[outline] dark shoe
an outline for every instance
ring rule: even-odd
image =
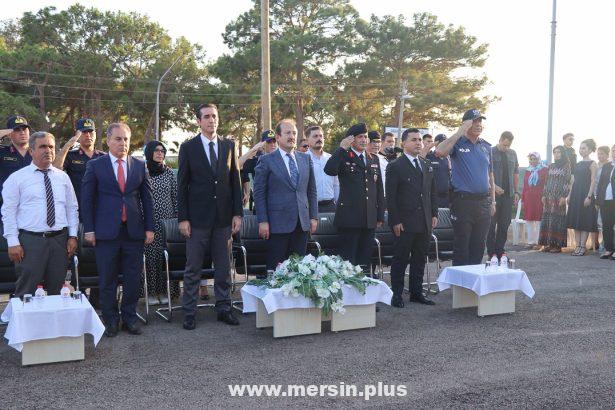
[[[409,300],[414,303],[418,303],[426,305],[436,305],[434,304],[436,303],[422,295],[418,296],[411,296]]]
[[[142,330],[138,322],[136,322],[131,324],[127,323],[123,323],[122,326],[122,330],[126,331],[131,334],[134,335],[140,335],[142,334]]]
[[[231,311],[221,311],[223,312],[219,312],[217,316],[217,320],[225,323],[229,325],[239,325],[239,321],[234,317]]]
[[[391,300],[391,306],[398,308],[404,308],[405,306],[405,305],[401,297],[399,297],[393,296]]]
[[[183,328],[187,330],[194,330],[196,326],[196,324],[194,316],[185,316],[184,319],[183,324]]]
[[[110,324],[106,325],[104,334],[108,337],[114,337],[117,335],[118,331],[118,324],[116,323],[112,324]]]
[[[611,259],[613,256],[613,252],[607,252],[603,254],[600,257],[600,259]]]

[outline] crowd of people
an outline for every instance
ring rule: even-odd
[[[203,104],[195,111],[200,133],[180,146],[177,175],[164,163],[168,151],[161,141],[151,141],[144,147],[144,160],[129,155],[131,129],[126,123],[111,123],[106,130],[107,153],[96,150],[95,121],[85,117],[76,122],[76,134],[58,151],[52,133],[31,131],[24,116],[13,116],[6,122],[11,144],[0,149],[0,180],[3,232],[17,274],[16,297],[32,292],[42,282],[50,294],[58,294],[66,280],[68,259],[76,250],[79,223],[83,224],[83,239],[95,248],[99,287],[90,291],[90,299],[101,308],[107,336],[114,337],[121,328],[132,334],[142,333],[136,315],[137,300],[143,295],[142,263],[145,255],[149,304],[169,303],[164,265],[163,220],[177,218],[180,233],[186,238],[186,264],[182,291],[177,281],[171,284],[170,297],[180,299],[184,312],[183,329],[195,329],[198,298],[209,298],[201,275],[205,254],[211,255],[215,272],[213,287],[218,321],[231,325],[240,324],[231,309],[229,240],[240,231],[245,211],[256,215],[259,234],[267,243],[267,270],[272,270],[292,254],[306,255],[309,235],[318,229],[318,213],[331,212],[340,237],[339,255],[369,272],[375,230],[387,220],[396,240],[391,268],[392,307],[404,308],[403,290],[406,269],[410,266],[410,303],[435,304],[421,291],[426,254],[433,229],[438,225],[438,208],[449,208],[454,232],[453,265],[481,264],[484,256],[502,258],[514,205],[522,206],[530,247],[555,254],[567,246],[567,229],[574,229],[576,247],[571,255],[585,255],[587,239],[602,228],[603,259],[614,259],[613,228],[615,221],[615,147],[597,147],[593,140],[584,140],[578,149],[582,159],[577,161],[573,134],[564,135],[564,145],[553,148],[553,164],[545,165],[537,152],[531,152],[520,193],[518,156],[511,146],[515,138],[511,132],[504,132],[494,147],[481,137],[485,117],[475,108],[464,113],[461,126],[452,136],[423,134],[416,128],[405,129],[398,143],[395,134],[369,130],[364,123],[353,124],[333,153],[324,152],[326,133],[322,126],[312,125],[301,134],[292,119],[285,119],[261,134],[260,142],[239,157],[235,140],[218,135],[218,108],[212,104]],[[117,298],[118,275],[122,274],[123,292],[120,309]],[[598,164],[590,157],[597,149]]]

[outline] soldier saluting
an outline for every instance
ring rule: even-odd
[[[374,244],[375,228],[381,226],[384,220],[384,193],[379,158],[366,152],[368,142],[367,127],[363,122],[352,126],[347,130],[345,138],[341,141],[340,146],[332,155],[324,167],[324,172],[331,176],[338,176],[340,188],[334,223],[341,237],[340,256],[354,264],[369,266]]]

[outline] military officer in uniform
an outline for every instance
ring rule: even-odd
[[[384,220],[384,193],[379,158],[366,152],[368,141],[368,131],[365,124],[359,123],[349,128],[338,149],[331,156],[324,168],[325,174],[339,177],[340,190],[334,222],[341,236],[340,256],[356,265],[369,266],[373,249],[375,228],[381,226]]]
[[[80,207],[81,203],[81,190],[82,180],[85,173],[86,165],[89,160],[97,158],[105,154],[103,152],[95,149],[96,136],[94,120],[88,118],[80,118],[76,124],[76,134],[65,144],[54,162],[54,166],[65,171],[69,176],[77,197],[77,198]],[[78,148],[72,149],[76,142],[80,143]],[[81,211],[80,213],[80,221],[81,219]]]
[[[11,130],[9,136],[12,143],[8,146],[4,146],[0,148],[0,193],[6,179],[14,172],[29,165],[32,159],[28,149],[29,145],[30,127],[26,118],[22,116],[13,116],[8,119],[6,128]],[[0,205],[3,203],[0,197]]]

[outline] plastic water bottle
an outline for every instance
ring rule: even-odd
[[[35,303],[39,308],[42,307],[43,301],[45,296],[45,292],[42,285],[38,285],[36,290],[34,296]]]
[[[500,270],[507,270],[508,268],[508,258],[506,254],[503,254],[500,260]]]
[[[62,300],[62,304],[64,305],[68,305],[70,301],[70,290],[66,283],[64,283],[62,288],[61,289],[60,293]]]
[[[498,260],[496,255],[493,255],[490,261],[490,271],[496,271],[498,267]]]

